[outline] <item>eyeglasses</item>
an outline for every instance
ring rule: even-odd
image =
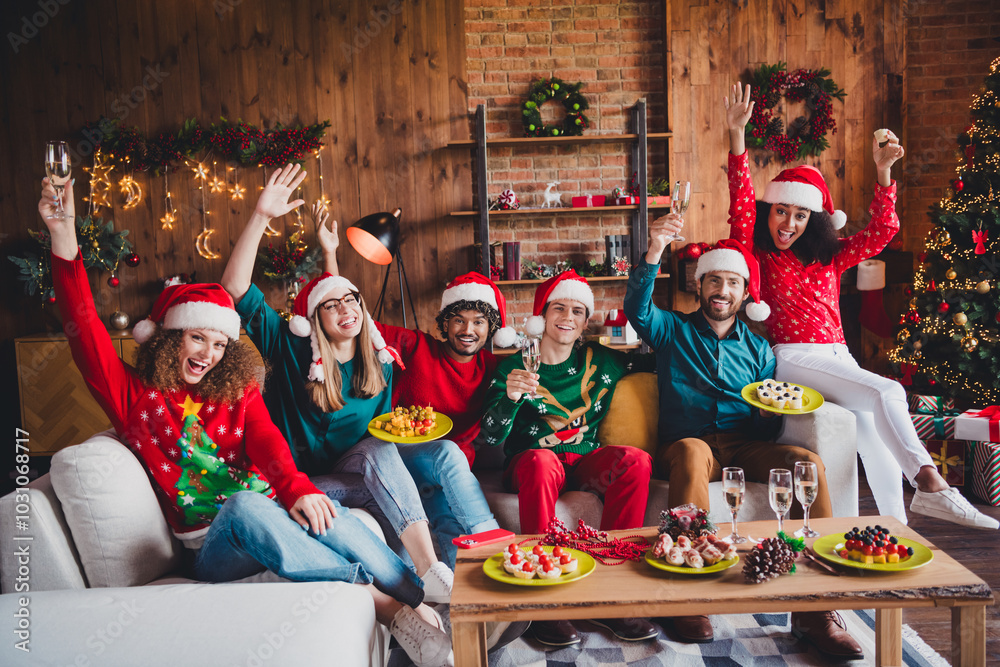
[[[355,292],[351,292],[348,294],[341,298],[332,298],[320,304],[319,307],[326,312],[333,312],[342,304],[348,307],[354,306],[359,304],[359,293]]]

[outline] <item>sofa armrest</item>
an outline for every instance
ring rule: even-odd
[[[842,407],[827,401],[817,410],[801,415],[785,416],[783,428],[776,440],[781,443],[800,446],[817,453],[824,462],[834,516],[859,516],[856,420],[854,414]]]

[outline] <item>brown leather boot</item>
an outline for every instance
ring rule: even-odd
[[[672,623],[675,637],[685,643],[711,643],[714,639],[714,632],[709,617],[704,615],[684,616],[654,619],[665,627],[668,623]]]
[[[561,647],[568,646],[579,643],[581,640],[579,635],[573,625],[568,621],[535,621],[531,623],[530,631],[535,640],[547,646]]]
[[[864,655],[861,647],[850,635],[846,630],[846,623],[837,611],[826,611],[824,612],[796,612],[791,614],[791,624],[792,632],[796,637],[809,641],[821,652],[830,656],[850,660],[863,659]]]

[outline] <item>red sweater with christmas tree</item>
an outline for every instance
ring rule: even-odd
[[[256,386],[249,386],[241,399],[233,403],[217,403],[201,399],[194,384],[182,389],[162,391],[144,384],[133,369],[118,357],[110,337],[97,314],[82,260],[67,261],[53,255],[51,259],[55,290],[73,357],[89,388],[119,434],[146,469],[166,519],[177,537],[187,541],[201,538],[227,498],[240,490],[250,490],[277,498],[288,509],[303,495],[320,493],[304,474],[297,471],[285,440],[271,420]]]
[[[489,380],[498,364],[497,356],[483,349],[467,363],[459,363],[448,355],[445,343],[424,332],[376,323],[387,344],[398,350],[406,367],[403,371],[395,372],[393,378],[393,406],[431,405],[435,410],[451,418],[455,427],[446,437],[455,442],[467,457],[471,468],[475,455],[473,443],[479,433],[485,395]]]

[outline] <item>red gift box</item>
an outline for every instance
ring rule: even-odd
[[[652,196],[648,197],[648,204],[652,204],[669,206],[672,200],[671,196],[662,196]]]
[[[605,206],[607,197],[604,195],[591,195],[589,194],[584,196],[573,196],[571,199],[571,204],[573,208],[592,207],[601,207]]]
[[[621,197],[614,198],[614,205],[634,205],[639,203],[639,197],[635,196],[623,196]]]

